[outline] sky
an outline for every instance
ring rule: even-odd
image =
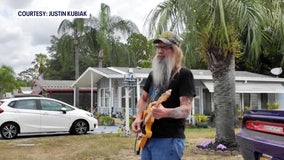
[[[93,16],[98,17],[101,3],[105,3],[110,7],[111,15],[114,16],[119,16],[125,20],[129,20],[135,23],[138,27],[141,33],[145,34],[145,28],[143,28],[143,23],[144,25],[146,15],[160,3],[165,0],[0,0],[0,32],[1,30],[0,39],[0,67],[4,65],[12,67],[16,74],[17,74],[34,66],[30,63],[35,59],[35,54],[42,53],[48,55],[46,48],[50,45],[51,36],[53,35],[57,36],[57,30],[60,22],[66,19],[73,20],[72,16],[63,17],[65,16],[48,16],[49,11],[80,11],[81,13],[92,14]],[[33,16],[22,16],[32,11],[42,11],[41,13],[47,12],[45,17],[38,14]]]

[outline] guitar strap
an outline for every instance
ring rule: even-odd
[[[154,101],[158,100],[158,99],[162,94],[163,93],[167,90],[167,88],[159,85],[158,86],[153,84],[155,83],[152,80],[151,85],[149,91],[149,97],[147,105],[148,107],[148,104]],[[171,74],[170,83],[171,83],[175,76],[177,72],[173,72],[173,70]]]
[[[150,87],[149,94],[149,98],[146,106],[147,106],[152,102],[158,100],[158,99],[161,95],[162,93],[166,91],[166,89],[161,87],[161,86],[152,85],[154,84],[152,83]]]
[[[151,85],[149,91],[149,98],[147,104],[144,109],[147,109],[147,106],[152,102],[158,100],[158,99],[162,94],[163,93],[167,90],[167,88],[160,86],[154,85],[154,83],[152,80]],[[170,83],[171,83],[177,73],[178,72],[173,72],[173,70],[171,74]]]

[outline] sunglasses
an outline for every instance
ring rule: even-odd
[[[156,49],[167,50],[168,49],[172,49],[172,45],[156,45],[156,47],[155,45]]]

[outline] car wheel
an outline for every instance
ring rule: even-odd
[[[6,123],[4,124],[3,124],[0,130],[1,132],[1,137],[4,139],[13,139],[17,137],[19,130],[18,126],[14,123]]]
[[[74,122],[71,129],[71,133],[74,134],[79,135],[86,134],[88,130],[88,123],[86,121],[82,120],[78,120]]]

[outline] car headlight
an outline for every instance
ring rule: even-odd
[[[91,113],[86,112],[87,116],[93,117],[95,116]]]

